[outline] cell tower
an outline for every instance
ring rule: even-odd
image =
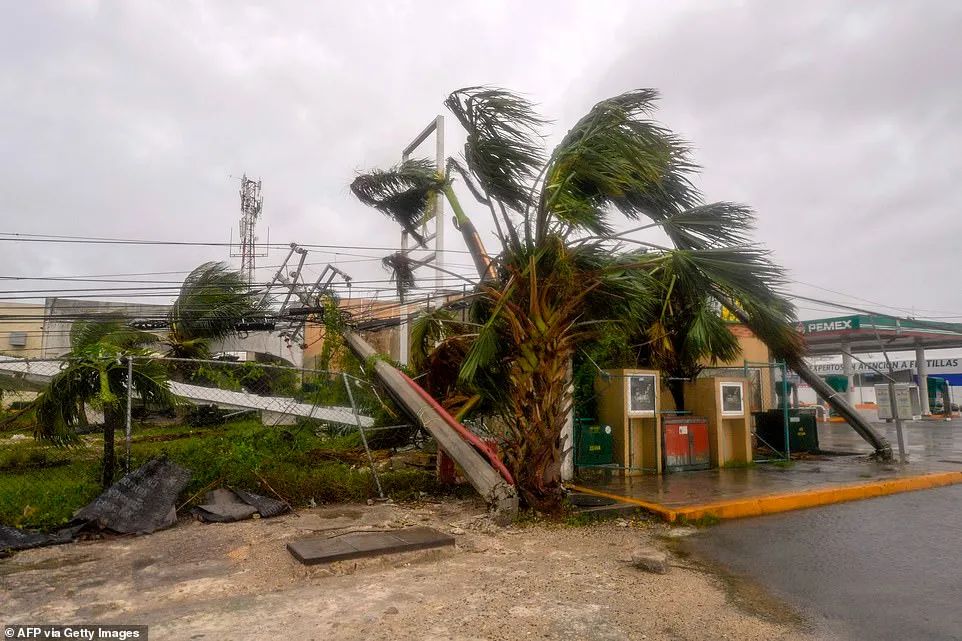
[[[256,257],[266,255],[257,253],[256,248],[257,237],[255,231],[257,221],[262,212],[263,200],[261,193],[262,183],[248,178],[245,173],[241,180],[240,192],[241,204],[241,215],[239,223],[239,252],[231,255],[241,257],[240,271],[247,277],[248,283],[253,283],[255,277]]]

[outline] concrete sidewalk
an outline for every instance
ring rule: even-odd
[[[820,448],[837,454],[806,455],[790,463],[762,463],[747,467],[612,479],[608,481],[585,480],[570,487],[575,490],[635,505],[655,513],[670,521],[709,518],[740,518],[953,484],[962,482],[962,421],[924,421],[906,423],[904,431],[909,461],[905,466],[895,463],[880,463],[868,457],[872,450],[845,423],[819,425]],[[879,423],[875,426],[896,445],[895,425]]]

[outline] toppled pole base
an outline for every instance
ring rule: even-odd
[[[395,400],[409,417],[434,437],[438,444],[462,469],[466,478],[495,513],[495,521],[503,523],[513,520],[517,516],[519,502],[515,487],[507,482],[483,456],[469,444],[450,426],[442,415],[419,395],[403,374],[389,363],[382,360],[375,360],[373,372]],[[345,343],[362,362],[367,362],[376,357],[378,353],[361,336],[350,330],[344,330]]]
[[[875,449],[874,457],[885,462],[893,459],[892,446],[885,437],[878,433],[866,419],[807,365],[801,358],[788,359],[788,367],[794,371],[822,398],[867,442]]]

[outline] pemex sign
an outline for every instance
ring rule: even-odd
[[[842,317],[799,322],[795,327],[799,332],[806,335],[851,330],[856,330],[860,328],[860,320],[859,316],[848,316]]]

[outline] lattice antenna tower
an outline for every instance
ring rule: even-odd
[[[256,223],[262,212],[263,206],[263,198],[261,194],[262,181],[255,181],[247,177],[246,172],[241,179],[240,193],[241,205],[241,215],[239,223],[239,251],[231,256],[240,256],[240,272],[246,276],[248,283],[253,283],[255,278],[256,258],[266,256],[266,253],[258,253],[256,249]]]

